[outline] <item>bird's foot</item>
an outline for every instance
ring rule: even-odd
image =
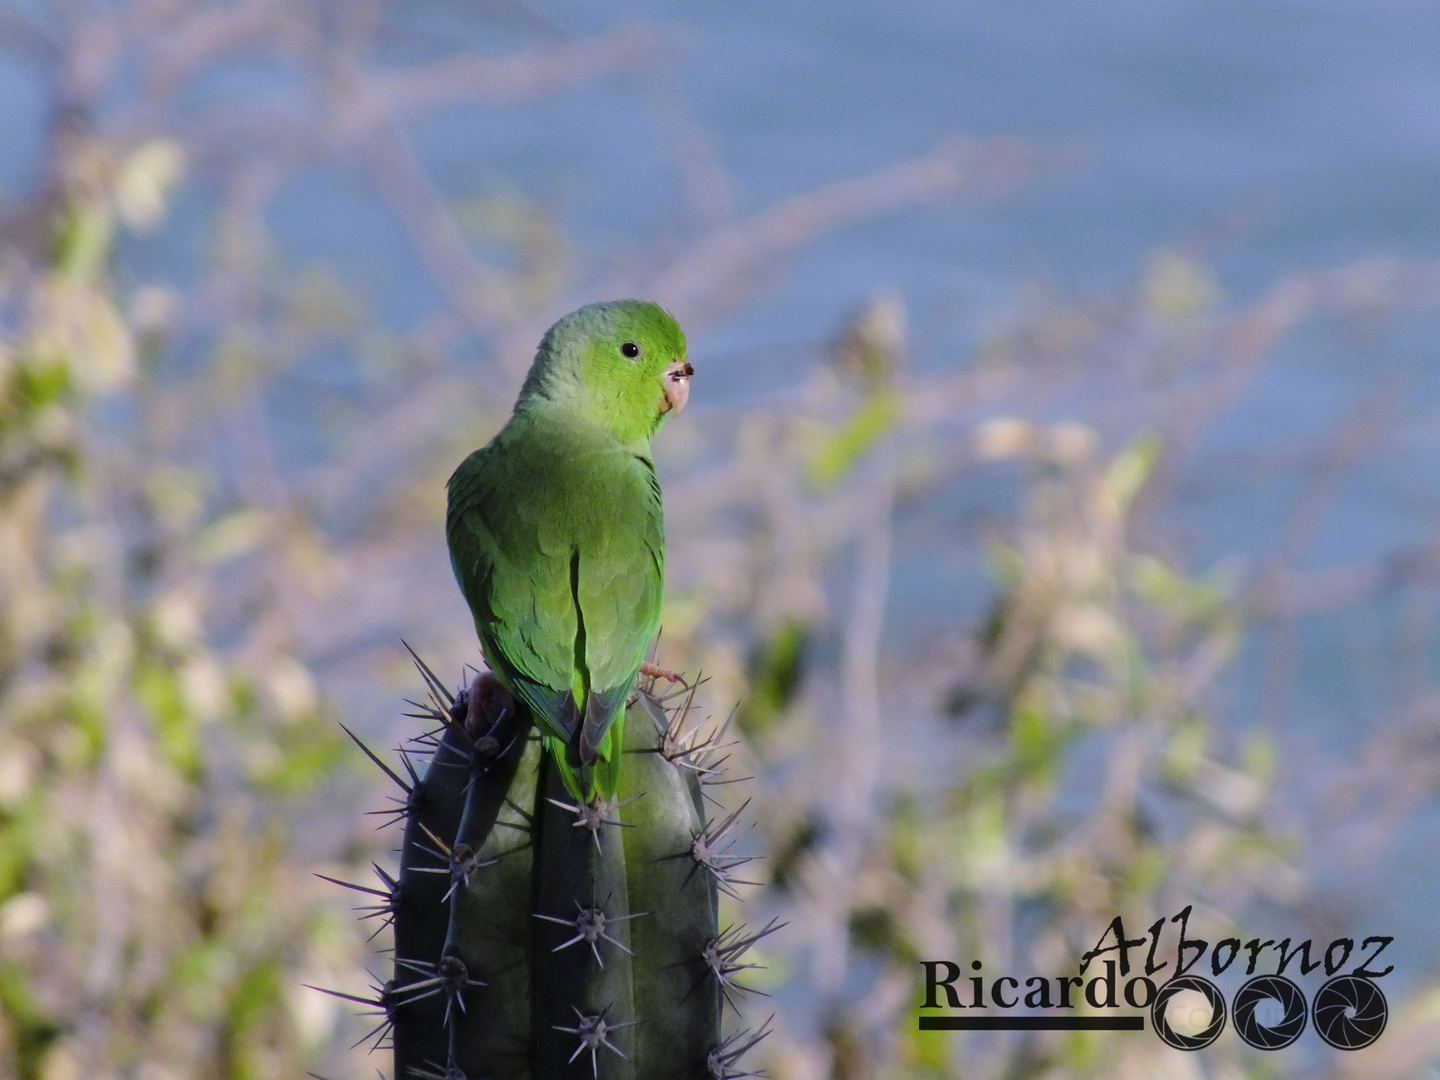
[[[640,674],[653,679],[662,678],[673,684],[680,683],[688,688],[688,684],[680,673],[668,669],[647,661],[642,661],[640,668]]]
[[[496,725],[514,711],[514,700],[490,671],[484,671],[476,675],[468,691],[467,712],[465,725],[466,733],[473,739],[478,739],[492,732]]]

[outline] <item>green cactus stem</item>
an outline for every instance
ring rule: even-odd
[[[750,857],[735,854],[743,805],[732,813],[707,817],[707,785],[720,782],[725,724],[703,735],[686,723],[694,693],[671,695],[671,708],[648,687],[637,691],[626,711],[620,788],[612,800],[579,804],[569,795],[525,712],[487,674],[454,696],[420,663],[432,700],[418,714],[440,725],[421,739],[433,754],[422,777],[405,761],[408,781],[362,747],[405,793],[390,813],[406,822],[398,876],[378,870],[382,888],[338,882],[372,900],[360,910],[395,927],[394,977],[371,998],[341,995],[383,1011],[386,1020],[366,1038],[392,1033],[396,1080],[721,1080],[745,1075],[739,1061],[769,1030],[722,1033],[723,1010],[742,992],[747,950],[780,927],[774,921],[755,933],[718,924],[719,893],[739,899],[737,871]]]

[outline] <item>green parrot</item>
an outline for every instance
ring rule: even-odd
[[[468,456],[449,479],[446,530],[453,571],[474,618],[484,657],[501,685],[529,709],[570,793],[580,801],[613,798],[618,778],[623,714],[659,620],[664,566],[662,497],[649,445],[665,419],[685,406],[691,373],[684,335],[674,318],[653,302],[623,300],[588,305],[560,319],[543,337],[508,423],[487,445]]]

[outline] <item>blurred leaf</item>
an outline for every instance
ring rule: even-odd
[[[104,208],[77,202],[69,204],[61,214],[59,224],[54,234],[54,260],[57,271],[65,280],[77,282],[92,278],[102,270],[109,255],[113,238],[113,218]]]
[[[112,296],[87,282],[56,278],[38,291],[34,327],[26,349],[43,365],[64,364],[78,387],[92,394],[104,394],[123,389],[132,381],[136,372],[136,349],[133,335]]]
[[[896,932],[896,924],[893,914],[884,906],[851,909],[848,931],[853,946],[860,950],[879,951],[893,949]]]
[[[826,835],[826,828],[817,816],[809,816],[797,825],[791,833],[776,844],[770,857],[771,883],[776,890],[785,891],[796,885],[796,875],[805,858],[820,844]]]
[[[171,192],[182,179],[186,164],[186,152],[180,144],[170,139],[153,139],[143,143],[128,154],[120,166],[115,184],[116,207],[122,221],[139,234],[148,232],[163,218]]]
[[[312,716],[301,722],[285,726],[275,743],[257,744],[257,749],[264,749],[252,758],[251,780],[261,790],[271,795],[292,797],[312,791],[346,762],[348,748],[333,724],[324,722],[319,716]]]
[[[263,1044],[264,1028],[283,1012],[283,1001],[280,966],[274,959],[267,959],[251,967],[241,978],[232,997],[224,1034],[225,1047],[223,1053],[231,1059],[232,1075],[238,1080],[260,1079],[268,1073],[252,1055],[254,1046]]]
[[[220,564],[251,552],[267,539],[272,525],[272,517],[259,509],[246,508],[227,514],[196,533],[192,542],[196,559],[203,564]]]
[[[1145,306],[1154,316],[1173,321],[1183,321],[1205,312],[1214,306],[1221,293],[1216,281],[1208,267],[1175,251],[1160,251],[1151,257],[1143,273],[1142,286]]]
[[[49,1020],[30,992],[23,971],[0,958],[0,1015],[14,1025],[13,1036],[15,1044],[14,1063],[18,1080],[35,1080],[39,1077],[45,1056],[63,1030],[62,1026]]]
[[[1163,441],[1157,433],[1150,433],[1139,437],[1130,443],[1112,462],[1104,475],[1102,488],[1117,517],[1122,517],[1128,510],[1154,468],[1163,447]]]
[[[840,429],[824,439],[812,455],[807,473],[807,481],[812,490],[822,492],[840,480],[893,429],[901,416],[900,401],[894,393],[882,391],[866,399]]]
[[[197,722],[187,709],[176,672],[171,666],[148,662],[138,665],[135,676],[136,693],[150,715],[156,731],[160,750],[165,759],[189,780],[199,779],[201,763],[201,748]]]
[[[1142,552],[1129,559],[1127,582],[1138,598],[1146,603],[1168,611],[1185,620],[1200,623],[1210,622],[1229,614],[1240,569],[1235,561],[1223,563],[1202,577],[1191,577],[1173,569],[1154,555]]]
[[[1253,731],[1246,737],[1241,756],[1242,766],[1247,774],[1262,783],[1270,781],[1275,774],[1276,760],[1276,748],[1272,737],[1261,731]]]
[[[748,669],[750,691],[742,701],[736,719],[745,735],[762,735],[789,706],[800,686],[804,668],[804,655],[810,639],[810,629],[802,620],[787,620],[768,638],[756,644],[750,655]]]
[[[47,406],[63,400],[72,390],[71,369],[66,362],[52,360],[48,362],[35,362],[16,365],[11,380],[10,391],[16,396],[15,407],[22,412],[37,413]]]

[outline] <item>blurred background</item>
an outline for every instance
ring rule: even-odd
[[[303,984],[363,995],[390,962],[321,873],[362,882],[398,841],[363,815],[388,794],[336,721],[387,747],[417,732],[403,699],[423,693],[401,638],[456,686],[479,653],[443,547],[444,479],[502,424],[544,327],[581,302],[631,295],[661,300],[686,326],[696,373],[689,409],[656,440],[670,541],[661,663],[707,677],[696,708],[733,724],[757,882],[723,920],[780,918],[734,1024],[774,1028],[751,1060],[777,1080],[900,1077],[1434,1077],[1440,1054],[1440,681],[1440,9],[1421,0],[1142,0],[671,5],[557,0],[0,0],[0,1075],[55,1080],[371,1076],[360,1009]],[[1283,1053],[1252,1052],[1231,1032],[1194,1055],[1132,1033],[917,1033],[920,959],[980,959],[993,974],[1068,974],[1117,914],[1132,935],[1189,905],[1192,936],[1303,940],[1390,935],[1389,1029],[1370,1049],[1340,1055],[1310,1033]]]

